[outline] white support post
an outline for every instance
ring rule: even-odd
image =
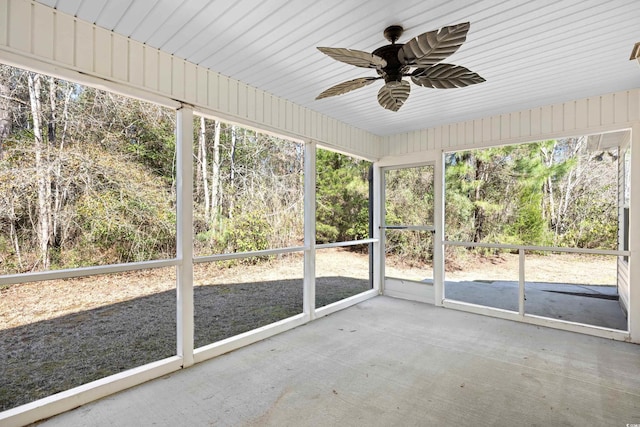
[[[434,170],[434,224],[435,230],[433,244],[433,264],[434,286],[434,304],[442,307],[445,296],[444,283],[445,260],[444,253],[444,210],[445,205],[444,196],[444,153],[440,153],[436,158]]]
[[[382,183],[382,168],[377,164],[373,164],[373,171],[373,235],[372,237],[378,240],[373,246],[374,250],[373,265],[373,289],[380,294],[384,294],[384,257],[385,247],[384,243],[385,235],[385,231],[381,228],[384,221],[384,189]]]
[[[183,367],[187,367],[193,364],[194,336],[194,308],[193,285],[193,179],[193,109],[189,107],[182,107],[177,113],[176,139],[177,161],[176,183],[177,193],[177,257],[178,261],[177,272],[177,353],[182,359]]]
[[[304,149],[304,217],[304,268],[303,291],[303,312],[306,318],[310,320],[315,319],[315,297],[316,271],[315,266],[316,252],[315,248],[316,242],[316,143],[312,141],[306,143]]]
[[[629,297],[628,324],[631,341],[636,343],[640,343],[640,123],[636,123],[632,128],[631,142],[630,193],[629,225],[628,229],[629,237]]]
[[[519,308],[519,315],[523,317],[525,313],[525,251],[521,248],[519,251],[519,298],[518,302]]]

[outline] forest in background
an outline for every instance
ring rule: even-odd
[[[445,225],[448,240],[584,248],[617,249],[617,199],[618,149],[592,152],[587,149],[587,137],[580,137],[469,151],[464,151],[448,154],[445,159],[446,205]]]
[[[175,257],[176,216],[175,161],[175,112],[155,105],[7,66],[0,66],[0,270],[2,274],[169,258]],[[617,248],[617,151],[588,152],[585,137],[453,153],[446,155],[446,235],[449,240],[567,246],[581,248]],[[303,177],[304,145],[207,118],[194,117],[194,227],[196,255],[250,251],[301,245],[303,240]],[[369,233],[369,162],[318,148],[317,153],[317,242],[321,243],[366,238]],[[387,183],[387,223],[424,224],[433,220],[433,171],[413,168],[394,171]],[[428,262],[431,257],[429,236],[419,233],[391,233],[387,251],[409,259]]]

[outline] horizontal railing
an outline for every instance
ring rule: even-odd
[[[0,285],[10,285],[31,282],[86,277],[98,275],[118,273],[138,270],[151,269],[175,266],[179,265],[179,260],[175,258],[170,259],[146,261],[120,264],[111,264],[107,265],[55,270],[50,270],[39,272],[31,272],[5,275],[0,277]]]
[[[200,263],[211,262],[235,259],[262,256],[266,256],[298,252],[303,252],[307,248],[303,246],[299,246],[295,247],[291,247],[247,252],[243,252],[194,257],[194,263]],[[351,241],[336,242],[323,244],[314,245],[315,249],[321,249],[353,246],[379,242],[375,239],[371,239],[366,239]]]
[[[384,225],[379,227],[380,229],[391,230],[401,230],[422,231],[428,231],[435,232],[435,228],[434,226],[422,225]]]
[[[370,238],[371,239],[366,239],[351,241],[336,242],[332,243],[319,244],[315,245],[315,249],[321,249],[341,247],[355,246],[360,245],[374,243],[378,242],[378,239]]]
[[[552,252],[559,252],[581,254],[619,256],[629,256],[631,252],[622,250],[612,250],[590,249],[553,247],[530,245],[523,245],[501,244],[473,242],[445,241],[442,243],[446,246],[471,247],[477,247],[497,249],[517,250],[519,255],[519,283],[518,312],[521,317],[525,317],[525,251]]]
[[[445,240],[443,243],[447,246],[472,247],[481,247],[488,248],[505,249],[530,251],[553,252],[560,252],[584,254],[606,255],[621,256],[629,256],[630,252],[628,251],[615,250],[597,249],[569,248],[528,245],[497,244],[491,243],[471,242],[449,241]]]
[[[212,262],[235,259],[254,257],[275,255],[288,253],[301,252],[305,250],[305,246],[298,246],[296,247],[292,247],[245,252],[229,253],[194,257],[193,262],[198,263]]]
[[[181,263],[176,257],[170,259],[145,261],[139,262],[75,268],[11,274],[0,276],[0,286],[19,284],[23,283],[76,278],[141,270],[177,266]],[[274,255],[306,251],[304,246],[291,247],[245,252],[230,253],[205,256],[198,256],[193,258],[193,264],[244,258]],[[379,242],[377,238],[314,245],[316,249],[352,246]]]

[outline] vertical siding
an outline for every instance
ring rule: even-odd
[[[9,27],[8,29],[9,19],[0,19],[0,45],[8,45],[8,33]],[[8,3],[9,2],[3,1],[0,4],[0,16],[9,17]]]
[[[42,8],[34,8],[32,11],[32,18],[34,22],[33,39],[32,48],[35,55],[49,59],[53,59],[54,53],[54,38],[50,35],[55,33],[54,28],[54,14],[52,14]]]
[[[56,37],[53,41],[53,56],[55,60],[65,64],[72,65],[74,62],[74,49],[70,49],[66,46],[73,45],[74,41],[75,20],[70,16],[65,14],[57,13],[54,16],[54,24],[55,28],[54,33]]]
[[[385,138],[382,156],[400,156],[430,150],[452,150],[458,148],[468,148],[542,140],[564,136],[574,136],[614,130],[629,127],[632,123],[640,120],[640,89],[626,91],[557,104],[538,107],[508,114],[504,114],[395,135]]]
[[[618,288],[619,302],[622,307],[627,314],[629,311],[629,272],[628,263],[620,259],[618,262],[618,271],[617,275],[618,279]]]
[[[179,59],[174,57],[170,57],[170,61],[171,67],[169,71],[170,72],[171,88],[171,92],[172,98],[186,101],[185,96],[185,61]]]
[[[112,65],[113,61],[112,54],[112,34],[104,31],[95,31],[96,29],[92,27],[93,37],[93,44],[92,49],[94,53],[93,60],[94,58],[93,70],[96,74],[113,78],[112,74],[113,70]]]
[[[196,67],[196,80],[197,80],[195,85],[196,97],[195,103],[201,105],[206,105],[208,102],[209,85],[208,82],[208,74],[205,69],[200,67]]]
[[[112,56],[111,73],[114,78],[121,81],[126,81],[130,80],[129,75],[129,44],[127,38],[114,34],[111,39],[112,45],[111,52]]]
[[[628,97],[620,94],[614,94],[614,115],[613,119],[614,123],[624,122],[629,120]]]
[[[625,202],[625,152],[629,149],[626,147],[620,150],[617,161],[618,169],[618,249],[622,251],[624,244],[624,233],[630,232],[621,225],[624,224],[624,208],[629,206]],[[620,299],[620,303],[626,312],[628,312],[629,306],[629,264],[622,257],[618,257],[617,266],[617,280],[618,292]]]
[[[162,94],[169,95],[167,96],[172,97],[172,84],[173,80],[172,73],[173,67],[172,60],[172,56],[164,52],[159,51],[158,54],[158,91]]]
[[[93,70],[94,64],[94,45],[93,25],[78,21],[75,24],[75,33],[73,43],[69,43],[68,48],[74,50],[73,54],[74,61],[73,66],[86,70]],[[62,45],[60,48],[64,48]]]
[[[16,50],[32,53],[32,43],[33,23],[32,8],[31,4],[26,1],[9,1],[7,6],[8,12],[5,16],[8,28],[7,40],[7,44]]]
[[[159,52],[151,49],[147,49],[143,46],[142,48],[144,52],[144,68],[143,72],[144,78],[144,82],[143,87],[151,91],[155,91],[159,90]]]
[[[203,110],[235,122],[301,139],[312,140],[365,158],[376,159],[381,155],[381,138],[249,86],[243,83],[202,68],[166,53],[121,36],[29,0],[0,0],[0,60],[3,49],[41,59],[44,73],[52,66],[68,78],[82,81],[82,73],[105,80],[106,87],[110,81],[134,88],[139,97],[150,92],[150,99],[158,99],[156,95],[197,106]],[[421,150],[422,146],[418,143],[411,146],[410,150]]]
[[[138,87],[143,87],[145,83],[144,65],[145,63],[145,52],[142,45],[135,44],[133,45],[129,45],[128,53],[129,55],[128,63],[129,67],[128,78],[130,82]]]

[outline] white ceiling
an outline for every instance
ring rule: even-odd
[[[247,0],[37,0],[41,3],[216,71],[378,135],[393,134],[622,90],[640,87],[640,69],[637,62],[628,60],[634,44],[640,40],[640,1],[635,0]],[[391,24],[403,25],[405,33],[399,42],[405,42],[421,33],[467,21],[472,24],[465,44],[445,62],[465,66],[485,78],[486,82],[465,88],[433,89],[412,85],[411,96],[398,113],[385,110],[377,103],[377,92],[382,82],[336,97],[319,100],[314,98],[326,88],[349,79],[376,75],[374,70],[354,67],[336,61],[316,50],[316,46],[353,48],[370,52],[387,43],[382,31]]]

